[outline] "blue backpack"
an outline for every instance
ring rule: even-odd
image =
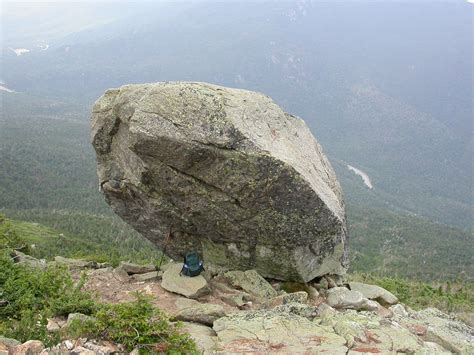
[[[200,275],[201,272],[204,271],[203,262],[200,258],[198,254],[198,253],[193,251],[193,252],[186,253],[185,257],[184,258],[184,264],[180,273],[180,275],[183,275],[192,277]]]

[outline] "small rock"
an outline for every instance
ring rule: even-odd
[[[307,288],[309,299],[314,300],[318,298],[319,297],[319,293],[317,289],[314,287],[310,285],[308,285]]]
[[[150,264],[146,265],[141,265],[125,262],[121,262],[120,267],[128,273],[129,275],[134,274],[142,274],[151,272],[156,271],[156,266]]]
[[[383,305],[392,305],[398,303],[398,298],[388,291],[376,285],[372,285],[356,282],[350,282],[349,286],[351,290],[360,292],[365,297],[371,300],[375,300]]]
[[[68,316],[66,326],[68,327],[70,326],[72,322],[77,321],[81,322],[81,323],[95,320],[95,318],[81,313],[70,313]]]
[[[410,324],[406,327],[414,334],[422,337],[426,335],[427,331],[427,327],[420,324]]]
[[[107,345],[98,345],[91,341],[88,341],[83,344],[83,347],[89,350],[91,350],[96,354],[109,354],[117,352],[117,347],[113,346],[111,343]]]
[[[96,268],[98,264],[94,261],[89,261],[81,259],[76,259],[66,258],[61,256],[57,256],[53,259],[57,264],[69,266],[67,267],[77,269]]]
[[[52,319],[48,319],[48,322],[46,326],[47,331],[51,332],[55,332],[60,330],[62,326],[63,326],[67,323],[65,322],[67,321],[54,318]]]
[[[7,337],[0,336],[0,344],[3,344],[7,346],[8,347],[13,347],[17,346],[21,344],[18,340],[10,338],[5,338]]]
[[[266,299],[277,296],[276,290],[255,270],[248,270],[246,271],[230,271],[225,273],[224,277],[233,287],[237,287],[253,295],[258,298],[262,299]]]
[[[8,338],[1,336],[0,337],[0,353],[1,355],[4,351],[7,355],[9,352],[13,352],[13,349],[21,344],[21,342],[20,342],[15,339]]]
[[[335,308],[342,309],[352,309],[359,310],[366,309],[370,310],[377,306],[372,303],[359,292],[350,290],[344,287],[336,287],[328,290],[327,303],[331,306]]]
[[[249,299],[249,296],[242,292],[239,292],[239,293],[221,297],[222,301],[223,301],[231,306],[237,307],[241,307],[245,305]]]
[[[326,318],[330,318],[336,314],[338,313],[334,308],[325,303],[321,303],[317,308],[317,312],[320,318],[324,319]]]
[[[189,299],[182,298],[178,298],[175,302],[178,310],[177,314],[173,317],[177,320],[194,322],[212,326],[215,320],[225,316],[224,308],[220,305],[216,304],[202,303]]]
[[[128,282],[129,280],[129,274],[120,266],[113,270],[113,276],[118,280],[122,282]]]
[[[40,260],[28,255],[16,250],[15,250],[13,251],[12,251],[11,255],[15,263],[26,265],[33,268],[44,269],[47,265],[46,261],[42,259]]]
[[[315,288],[320,291],[323,291],[328,289],[329,288],[329,284],[327,279],[323,277],[319,282],[315,284]]]
[[[72,341],[68,340],[65,340],[63,343],[64,347],[68,350],[70,350],[74,348],[74,343],[73,345]]]
[[[405,307],[401,304],[397,304],[390,307],[389,306],[389,310],[393,312],[394,315],[397,315],[403,317],[408,317],[409,314],[408,313],[405,309]]]
[[[93,351],[86,348],[82,346],[78,346],[71,350],[70,354],[73,355],[96,355],[96,352]]]
[[[209,293],[210,291],[209,287],[207,282],[202,275],[196,276],[195,277],[181,276],[180,272],[182,268],[182,264],[175,263],[175,264],[167,268],[167,270],[163,273],[161,286],[166,290],[170,292],[176,293],[184,296],[188,298],[198,298]]]
[[[364,305],[360,308],[358,309],[362,310],[373,311],[378,311],[382,308],[380,304],[378,302],[370,300],[367,300]]]
[[[222,274],[215,277],[210,281],[210,285],[212,289],[216,290],[222,293],[235,293],[236,291],[235,289],[230,287],[227,281]]]
[[[312,320],[318,316],[318,308],[314,306],[309,305],[300,303],[287,303],[273,308],[274,311],[278,313],[286,313],[293,314]]]
[[[97,263],[96,268],[99,269],[111,268],[112,266],[112,264],[108,262],[105,262],[101,263]]]
[[[273,308],[277,306],[289,303],[306,303],[308,299],[308,293],[304,291],[300,291],[298,292],[290,293],[277,296],[262,304],[262,308]]]
[[[14,350],[14,354],[38,353],[42,352],[44,348],[44,346],[42,342],[38,340],[30,340],[28,341],[15,347]]]
[[[376,310],[377,315],[382,318],[391,318],[395,315],[394,314],[391,310],[384,307],[377,303],[378,307]]]
[[[327,280],[328,285],[328,289],[333,288],[338,286],[334,279],[329,275],[326,275],[322,277]]]
[[[161,271],[151,271],[153,272],[149,272],[141,274],[133,274],[131,278],[137,281],[153,281],[158,280],[162,278],[163,272]]]
[[[182,331],[190,334],[191,337],[195,342],[198,347],[204,354],[213,353],[215,352],[217,339],[216,333],[213,329],[203,325],[194,323],[184,322],[184,327],[183,325]]]

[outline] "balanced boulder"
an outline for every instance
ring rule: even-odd
[[[187,250],[197,250],[208,265],[223,270],[238,269],[242,270],[255,269],[265,277],[306,282],[324,274],[343,274],[347,267],[348,257],[346,220],[342,192],[333,170],[321,148],[302,119],[286,113],[268,97],[259,93],[202,83],[169,82],[152,84],[129,85],[107,91],[94,105],[92,117],[92,142],[97,155],[100,188],[114,211],[143,235],[155,243],[174,259],[181,260]]]

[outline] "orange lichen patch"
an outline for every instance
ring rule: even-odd
[[[254,339],[238,339],[232,341],[225,345],[223,350],[233,352],[246,352],[244,353],[253,352],[261,352],[268,351],[269,344],[260,340]]]
[[[407,327],[412,333],[419,336],[423,336],[426,335],[427,329],[425,326],[418,324],[408,324]]]
[[[281,350],[281,349],[286,347],[286,345],[282,343],[278,343],[276,344],[270,344],[269,349],[270,350]]]
[[[379,340],[377,335],[366,329],[365,328],[364,332],[367,339],[367,342],[373,342],[377,344],[381,343],[381,341]]]

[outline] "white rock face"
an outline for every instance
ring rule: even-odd
[[[92,119],[92,142],[97,154],[99,179],[103,193],[115,212],[142,234],[163,248],[170,228],[172,237],[167,240],[167,252],[176,260],[181,260],[186,251],[197,250],[204,258],[205,263],[224,270],[242,270],[255,269],[264,277],[305,282],[325,274],[343,274],[347,266],[347,231],[342,191],[331,166],[303,120],[286,113],[268,97],[259,93],[200,83],[172,82],[126,86],[108,91],[94,104]]]

